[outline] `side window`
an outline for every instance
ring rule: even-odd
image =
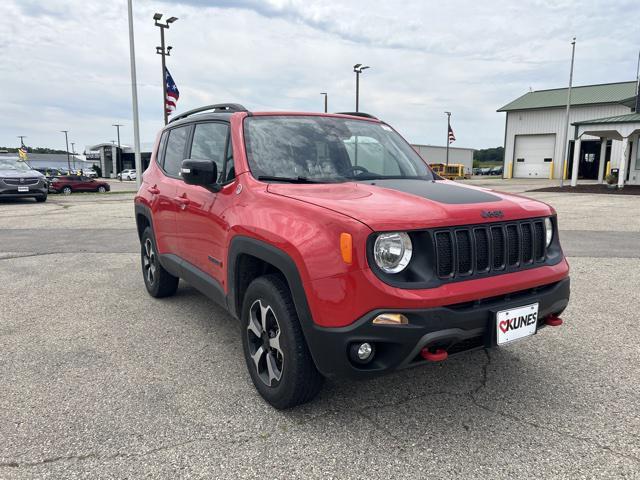
[[[216,163],[219,176],[219,181],[223,181],[224,177],[225,150],[228,128],[227,124],[217,123],[202,123],[196,124],[193,136],[190,158],[202,160],[211,160]]]
[[[162,135],[158,146],[158,150],[156,156],[156,161],[159,166],[162,166],[163,162],[163,159],[166,143],[169,131],[164,131]]]
[[[184,152],[189,126],[175,128],[170,130],[166,146],[164,158],[163,167],[166,173],[172,176],[179,176],[182,162],[184,159]]]
[[[235,171],[233,153],[233,147],[230,134],[229,136],[227,147],[225,166],[225,176],[224,181],[228,182],[232,181],[235,177]]]

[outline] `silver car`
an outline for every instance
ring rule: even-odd
[[[0,199],[9,198],[33,197],[39,202],[45,202],[47,198],[48,188],[47,180],[43,174],[31,168],[26,162],[22,161],[17,157],[0,157]]]

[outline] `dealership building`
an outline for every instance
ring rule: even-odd
[[[609,171],[620,171],[619,183],[640,184],[640,156],[638,150],[638,140],[640,133],[640,114],[635,112],[637,89],[637,82],[626,82],[572,87],[569,123],[569,148],[566,165],[563,173],[564,134],[566,123],[567,88],[533,91],[527,93],[509,103],[497,111],[506,113],[504,149],[504,174],[506,178],[559,178],[564,174],[565,179],[571,178],[573,184],[579,179],[592,179],[602,181]]]
[[[119,145],[107,142],[86,146],[85,151],[86,159],[99,164],[103,177],[111,178],[115,178],[118,173],[126,169],[135,169],[135,152],[133,148],[125,145]],[[141,150],[142,172],[146,169],[149,163],[151,155],[152,144],[141,144]]]

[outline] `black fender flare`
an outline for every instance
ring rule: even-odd
[[[155,234],[153,225],[153,221],[151,211],[149,207],[145,205],[140,203],[135,203],[134,208],[135,218],[138,236],[140,241],[143,232],[140,227],[139,220],[139,216],[145,217],[148,222],[155,240]]]

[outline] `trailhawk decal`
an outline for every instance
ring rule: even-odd
[[[499,345],[506,343],[534,334],[536,331],[538,316],[538,303],[503,311],[498,312],[496,319],[497,342]]]

